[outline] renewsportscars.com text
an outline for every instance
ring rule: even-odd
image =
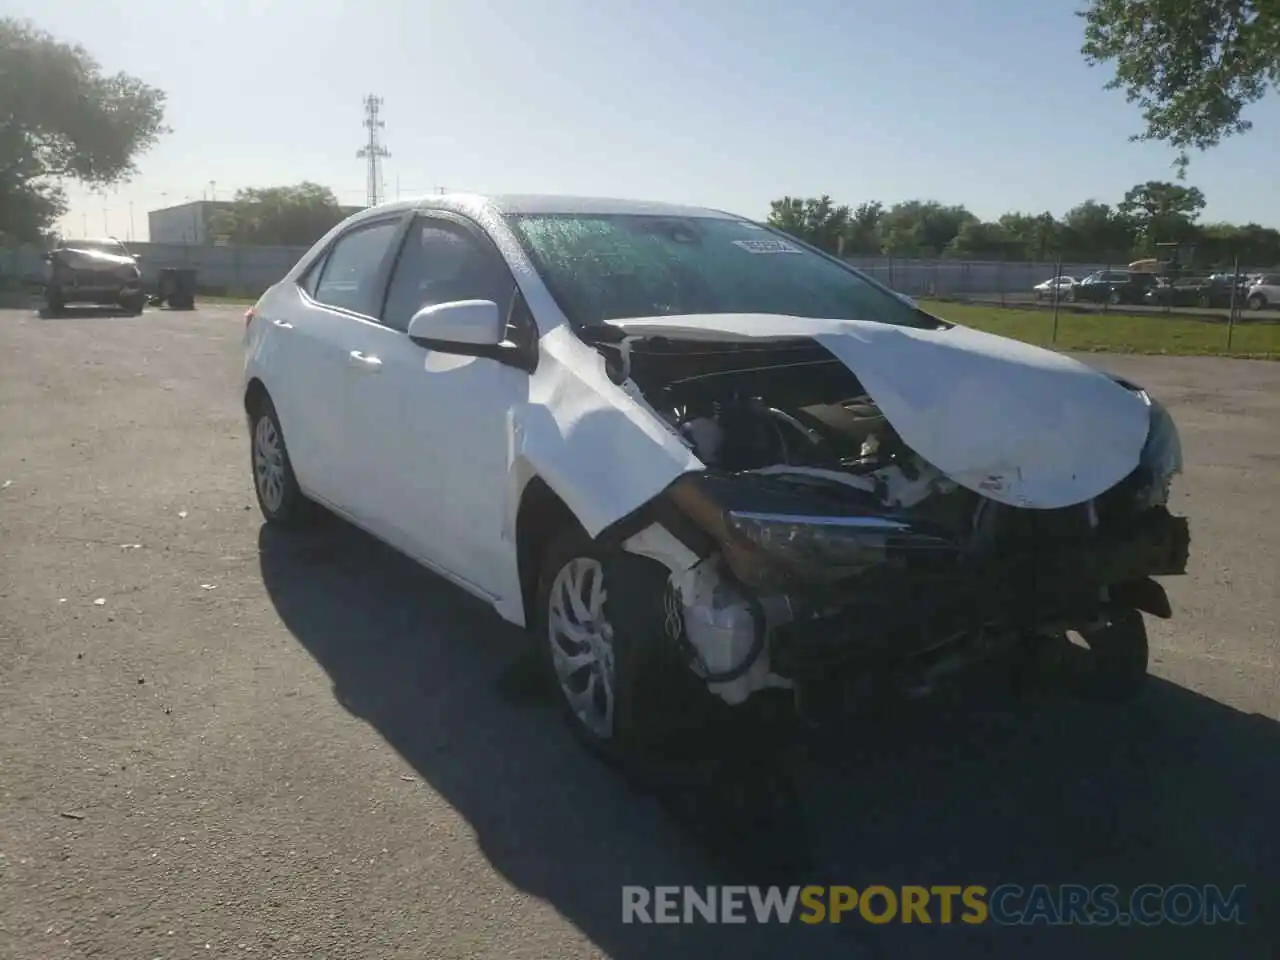
[[[623,886],[622,891],[622,919],[624,923],[659,924],[721,923],[816,924],[848,922],[921,924],[1072,925],[1113,926],[1172,924],[1182,926],[1244,923],[1245,887],[1237,886],[1225,891],[1215,885],[1141,885],[1125,892],[1115,885],[1038,884],[1029,886],[1006,884],[990,888],[979,885],[884,886],[876,884],[859,889],[849,886],[758,887],[754,886]]]

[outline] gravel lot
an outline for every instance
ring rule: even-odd
[[[1280,598],[1280,365],[1227,360],[1095,357],[1169,402],[1183,430],[1189,469],[1175,496],[1194,521],[1192,574],[1170,584],[1176,619],[1151,624],[1157,682],[1138,704],[1107,711],[1053,699],[1021,714],[998,704],[859,725],[840,747],[793,757],[822,868],[814,883],[1247,883],[1252,905],[1245,928],[1080,929],[869,926],[858,920],[815,929],[622,926],[620,884],[733,882],[663,807],[579,750],[539,698],[515,696],[507,682],[523,638],[473,601],[339,522],[293,540],[267,534],[253,503],[239,395],[241,309],[212,307],[195,312],[42,320],[27,312],[0,311],[0,958],[351,957],[355,958],[820,956],[1263,957],[1277,941],[1280,876]]]

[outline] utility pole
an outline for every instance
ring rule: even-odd
[[[364,97],[365,118],[362,125],[368,129],[367,144],[357,152],[357,157],[367,160],[367,203],[370,207],[378,205],[381,201],[383,192],[382,187],[381,160],[390,156],[389,151],[381,144],[380,132],[386,125],[380,118],[380,110],[383,102],[381,98],[371,94]]]

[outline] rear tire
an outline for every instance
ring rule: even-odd
[[[315,518],[314,504],[306,498],[297,482],[276,411],[269,397],[264,396],[257,405],[250,417],[251,469],[255,493],[263,517],[270,524],[288,528],[303,527]]]

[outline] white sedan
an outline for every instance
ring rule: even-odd
[[[1247,291],[1246,302],[1252,310],[1258,310],[1280,306],[1280,274],[1264,274],[1256,276]]]
[[[944,322],[842,262],[770,228],[722,212],[661,204],[575,198],[450,195],[370,208],[337,225],[246,313],[244,394],[255,492],[268,523],[298,525],[321,504],[491,604],[503,619],[530,629],[555,674],[572,727],[597,749],[617,752],[664,735],[704,708],[737,717],[741,704],[779,699],[805,713],[867,687],[920,694],[957,670],[993,657],[1014,659],[1081,634],[1089,652],[1073,681],[1097,696],[1128,697],[1147,671],[1145,612],[1166,618],[1172,611],[1156,576],[1185,572],[1188,525],[1165,509],[1170,478],[1182,465],[1177,431],[1165,409],[1139,388],[1050,351]]]
[[[1046,299],[1066,300],[1070,289],[1079,283],[1079,279],[1069,276],[1059,276],[1043,281],[1032,288],[1037,300]]]

